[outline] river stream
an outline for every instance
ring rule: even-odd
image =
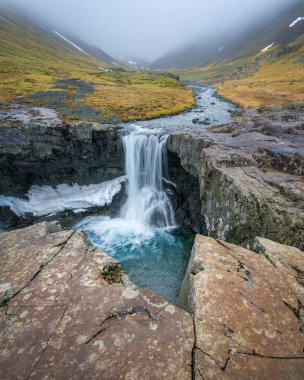
[[[197,100],[196,107],[179,115],[152,120],[123,125],[123,132],[122,136],[124,149],[126,178],[122,177],[98,185],[78,186],[59,185],[56,189],[46,186],[32,186],[27,199],[0,196],[0,206],[9,206],[15,214],[21,216],[28,213],[38,216],[46,216],[67,210],[73,211],[78,221],[71,227],[77,230],[84,230],[93,244],[107,252],[121,262],[123,268],[137,286],[149,288],[163,295],[168,301],[175,303],[183,280],[194,239],[194,234],[183,230],[177,225],[167,186],[170,181],[168,175],[166,142],[169,134],[178,131],[198,130],[213,125],[228,123],[231,119],[232,105],[217,97],[214,89],[192,86]],[[79,214],[91,207],[107,205],[120,190],[122,183],[126,180],[126,196],[118,217],[114,218],[103,215],[88,216],[79,221]]]

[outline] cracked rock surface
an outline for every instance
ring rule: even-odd
[[[88,242],[84,234],[67,231],[60,231],[56,224],[44,222],[27,228],[0,234],[0,379],[103,379],[107,380],[130,379],[175,379],[186,380],[191,378],[192,350],[194,341],[192,316],[170,304],[160,296],[150,291],[138,289],[122,271],[119,263],[102,252],[95,250]]]
[[[209,236],[245,246],[251,245],[256,236],[262,236],[284,244],[296,246],[303,250],[304,245],[304,112],[303,107],[298,109],[286,109],[260,112],[253,110],[245,111],[238,121],[226,125],[184,133],[184,132],[169,135],[168,148],[171,153],[177,155],[183,168],[189,173],[199,180],[201,215],[204,219]]]
[[[304,253],[297,249],[272,242],[266,239],[256,238],[255,247],[259,254],[238,246],[208,237],[197,235],[188,269],[178,303],[193,314],[195,326],[194,379],[304,379],[304,371],[303,286]]]

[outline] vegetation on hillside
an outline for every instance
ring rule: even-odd
[[[194,105],[194,100],[192,92],[184,87],[176,80],[166,75],[162,75],[128,72],[123,73],[109,72],[105,71],[107,64],[93,57],[88,56],[64,43],[57,40],[50,32],[24,21],[13,15],[6,17],[3,13],[0,17],[0,102],[3,104],[11,102],[29,102],[39,105],[51,107],[48,99],[54,92],[54,97],[64,94],[61,109],[68,109],[72,112],[80,107],[92,108],[92,116],[87,112],[86,120],[96,120],[94,115],[98,114],[103,115],[103,119],[120,119],[124,121],[151,118],[180,112]],[[74,81],[77,80],[87,85],[93,90],[86,93],[85,91],[79,92],[73,85],[64,87],[57,85],[65,81]],[[79,117],[69,113],[68,119],[76,119]],[[58,107],[58,103],[53,102],[54,108]]]
[[[218,94],[226,98],[231,101],[244,107],[250,107],[269,106],[273,104],[280,105],[304,103],[304,41],[302,40],[290,45],[285,49],[276,46],[264,53],[244,56],[231,61],[226,61],[188,71],[181,72],[182,80],[197,81],[203,84],[214,85],[218,90]]]

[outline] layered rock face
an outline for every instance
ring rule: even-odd
[[[0,162],[1,170],[0,193],[5,195],[22,196],[28,191],[31,185],[52,185],[76,183],[83,185],[98,183],[121,176],[124,172],[124,160],[119,128],[112,125],[102,125],[94,123],[76,123],[64,124],[58,119],[53,111],[42,108],[23,107],[5,111],[0,112]]]
[[[178,303],[193,314],[195,327],[194,379],[304,379],[304,284],[303,280],[304,266],[304,253],[295,248],[286,246],[261,238],[256,239],[255,246],[262,254],[258,254],[241,247],[211,238],[197,235],[188,269]]]
[[[119,263],[102,252],[95,250],[88,242],[84,234],[67,231],[60,231],[56,223],[43,223],[0,235],[0,331],[0,379],[40,379],[44,378],[93,379],[115,380],[122,379],[161,379],[184,380],[191,379],[192,350],[194,342],[193,323],[190,314],[175,307],[158,295],[150,291],[137,289],[122,271]]]
[[[181,166],[199,181],[200,205],[200,214],[204,221],[210,236],[246,246],[252,244],[255,236],[263,236],[282,243],[296,246],[304,250],[304,182],[303,178],[304,168],[304,111],[299,109],[295,110],[268,111],[260,114],[256,111],[246,111],[239,121],[228,125],[195,132],[171,134],[168,144],[169,151],[179,157]],[[194,193],[189,185],[188,194]],[[177,188],[179,183],[177,177]]]

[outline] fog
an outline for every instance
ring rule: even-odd
[[[218,34],[230,32],[241,33],[249,27],[265,18],[274,16],[285,8],[304,0],[42,0],[2,0],[6,4],[10,4],[41,22],[47,23],[60,30],[72,33],[97,46],[116,58],[140,58],[151,62],[156,59],[199,38],[210,38],[214,33]]]

